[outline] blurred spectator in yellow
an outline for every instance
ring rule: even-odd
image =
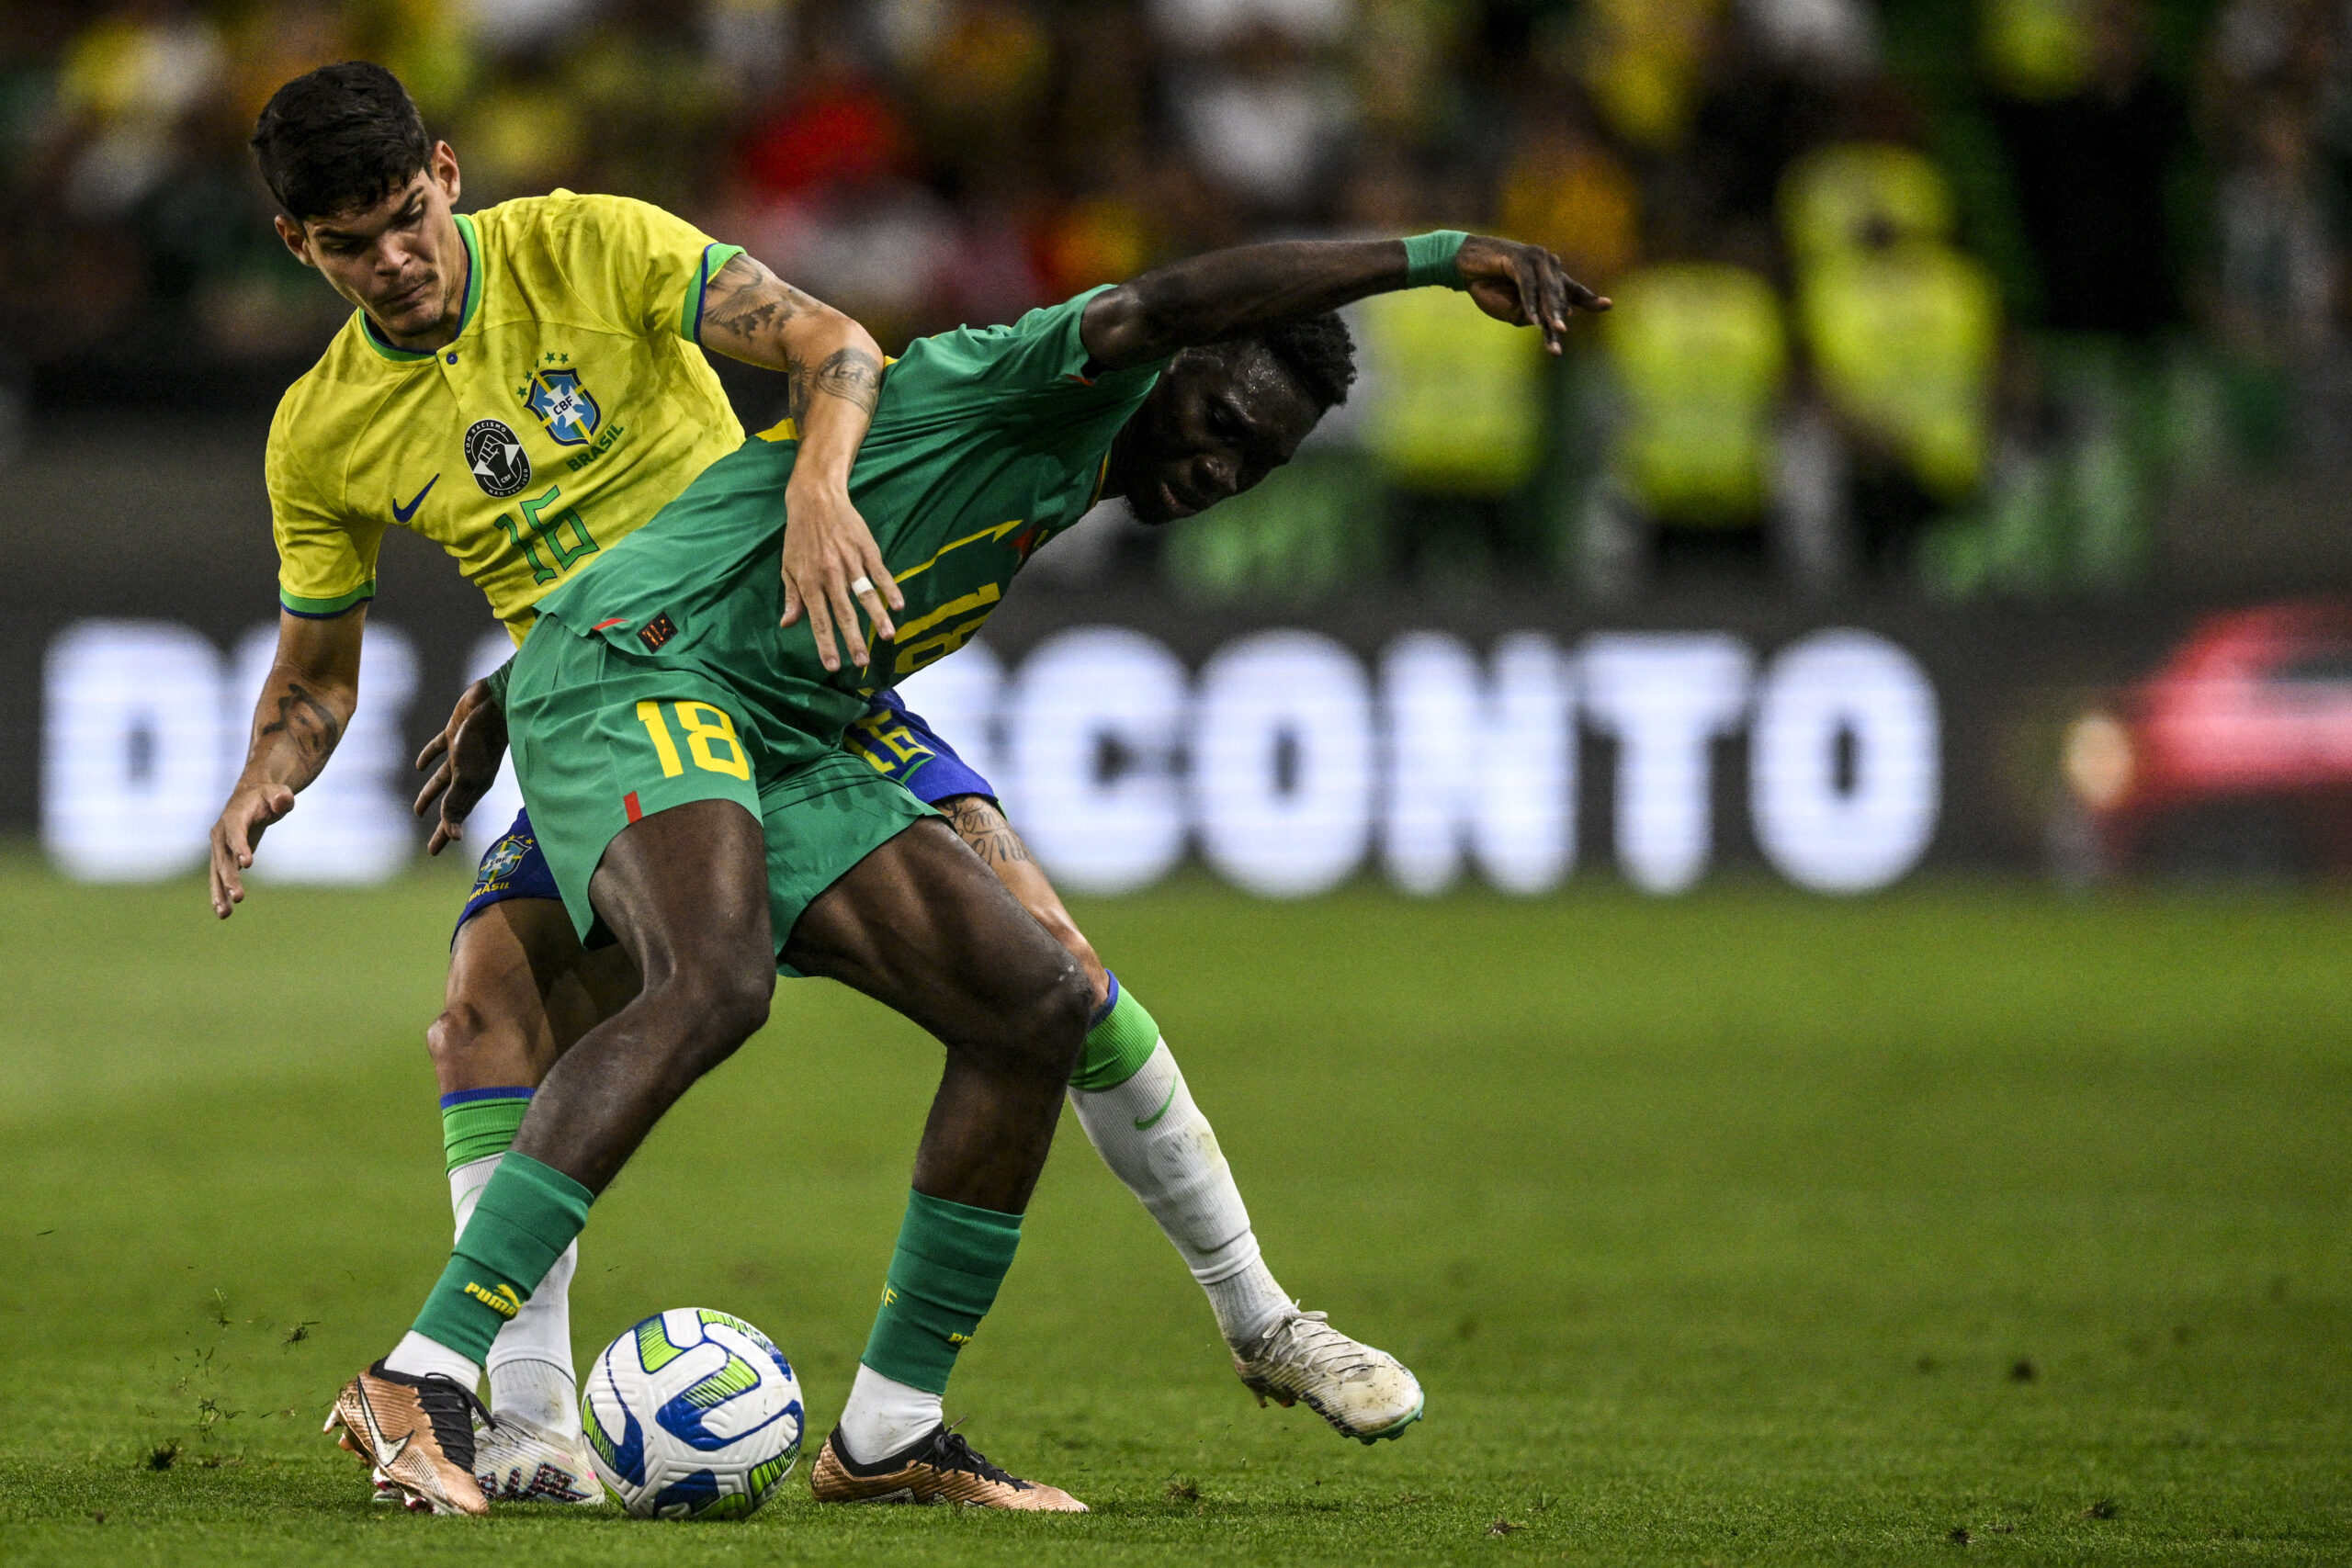
[[[1770,482],[1772,427],[1785,376],[1786,346],[1779,302],[1769,280],[1744,267],[1711,262],[1674,262],[1645,266],[1618,281],[1613,290],[1619,308],[1601,319],[1601,338],[1626,410],[1612,464],[1618,477],[1653,519],[1670,525],[1710,527],[1753,525],[1762,519]]]
[[[1720,259],[1687,259],[1643,265],[1611,285],[1616,305],[1599,323],[1612,408],[1605,459],[1575,519],[1569,554],[1579,586],[1593,598],[1620,599],[1682,564],[1725,565],[1753,578],[1765,559],[1774,476],[1774,435],[1786,379],[1787,348],[1779,299],[1763,273],[1728,258],[1747,247],[1734,234],[1707,246]]]
[[[1972,499],[1985,479],[2003,325],[1997,293],[1985,267],[1949,244],[1954,204],[1935,165],[1909,150],[1879,144],[1824,148],[1792,167],[1783,190],[1783,220],[1796,275],[1797,319],[1815,384],[1846,438],[1856,482],[1856,512],[1867,559],[1881,569],[1907,573],[1919,536],[1938,517]]]

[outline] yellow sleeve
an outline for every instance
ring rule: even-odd
[[[695,227],[660,208],[630,198],[605,196],[570,196],[558,192],[555,198],[563,201],[557,247],[565,256],[567,278],[581,299],[613,326],[650,334],[668,331],[698,344],[705,296],[709,281],[742,247],[716,243]]]
[[[265,466],[278,561],[281,606],[296,615],[317,618],[335,616],[375,596],[377,561],[385,522],[348,517],[336,498],[321,490],[281,427],[272,428]]]

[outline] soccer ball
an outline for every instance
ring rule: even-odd
[[[798,1382],[787,1359],[762,1332],[738,1317],[715,1310],[681,1308],[649,1317],[617,1337],[595,1359],[581,1393],[582,1421],[597,1472],[631,1514],[642,1517],[742,1517],[761,1507],[790,1472],[800,1451],[805,1416]]]

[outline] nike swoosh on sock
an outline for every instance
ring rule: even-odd
[[[1147,1131],[1162,1119],[1171,1105],[1180,1084],[1172,1081],[1168,1094],[1161,1106],[1148,1117],[1134,1119],[1134,1126],[1138,1131]]]

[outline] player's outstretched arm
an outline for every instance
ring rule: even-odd
[[[282,611],[277,654],[254,713],[247,760],[210,834],[210,892],[217,917],[226,919],[244,896],[241,874],[251,866],[262,832],[293,809],[294,796],[322,772],[356,710],[366,608],[364,604],[330,618],[310,618]]]
[[[835,625],[858,666],[870,661],[857,611],[863,605],[880,641],[896,637],[889,612],[905,604],[865,521],[848,499],[849,472],[872,420],[884,368],[878,346],[862,324],[786,284],[757,260],[740,254],[729,260],[708,285],[701,334],[703,345],[739,360],[784,372],[788,378],[788,412],[799,429],[799,451],[786,492],[787,518],[783,555],[784,612],[781,624],[788,627],[807,614],[820,657],[829,671],[841,667],[834,637]]]
[[[1371,295],[1434,282],[1462,287],[1487,314],[1509,323],[1538,326],[1551,352],[1559,353],[1570,312],[1606,310],[1611,302],[1570,277],[1557,256],[1539,246],[1450,231],[1405,241],[1306,241],[1251,245],[1209,253],[1157,269],[1097,296],[1085,309],[1080,333],[1090,356],[1111,369],[1145,364],[1187,348],[1222,342],[1329,310]]]

